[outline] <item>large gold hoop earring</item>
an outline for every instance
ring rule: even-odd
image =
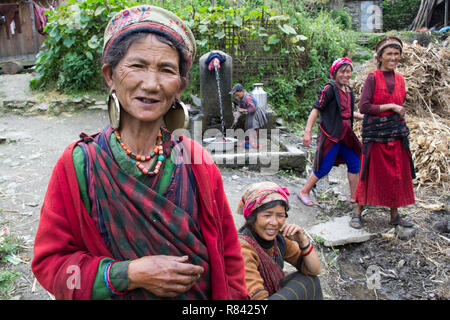
[[[164,124],[167,129],[171,132],[175,131],[177,129],[187,129],[189,122],[189,117],[188,110],[186,106],[183,102],[178,99],[176,99],[173,105],[172,105],[164,116]]]
[[[111,125],[113,129],[119,129],[120,123],[120,104],[116,95],[113,91],[108,98],[108,111],[110,122]]]

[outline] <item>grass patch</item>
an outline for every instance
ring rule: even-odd
[[[12,235],[6,235],[1,237],[0,238],[0,264],[9,264],[9,257],[16,255],[21,249],[21,245],[23,245],[23,239]],[[17,278],[21,276],[21,273],[17,271],[4,268],[0,270],[0,299],[8,299],[14,289],[14,283]]]
[[[0,271],[0,299],[7,299],[10,295],[12,291],[14,288],[14,283],[17,278],[21,276],[21,273],[14,270],[3,270],[5,271]]]
[[[7,235],[5,236],[0,238],[0,261],[2,262],[6,262],[6,257],[11,254],[15,255],[16,254],[20,251],[21,247],[22,244],[23,246],[23,239],[20,238],[12,235]]]

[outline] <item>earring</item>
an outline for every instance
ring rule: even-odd
[[[180,107],[180,103],[179,105],[180,100],[177,98],[175,98],[175,99],[171,106],[171,109],[176,109]]]
[[[110,123],[113,129],[119,129],[120,121],[120,104],[116,95],[113,91],[108,98],[108,113],[109,115]]]
[[[169,131],[172,132],[177,129],[187,129],[189,122],[189,117],[188,110],[186,106],[183,102],[178,99],[176,99],[174,104],[170,107],[168,111],[164,116],[164,124]]]

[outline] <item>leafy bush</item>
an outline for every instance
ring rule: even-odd
[[[384,30],[406,30],[412,22],[417,14],[418,10],[420,6],[421,0],[386,0],[382,2],[383,8],[383,22]]]
[[[334,10],[330,11],[330,14],[333,19],[339,24],[342,29],[346,30],[350,30],[353,26],[351,17],[348,11],[341,9],[339,10]]]
[[[59,6],[55,13],[49,13],[49,22],[45,29],[48,35],[41,50],[38,54],[36,60],[36,73],[30,85],[35,89],[51,88],[63,92],[70,92],[91,89],[100,89],[102,82],[100,66],[100,61],[102,50],[104,28],[114,13],[129,5],[134,5],[138,2],[121,0],[87,0],[81,1],[69,0],[65,6]]]
[[[351,53],[356,41],[355,33],[349,29],[352,20],[346,12],[331,13],[324,10],[315,11],[313,15],[298,2],[281,1],[278,10],[261,5],[258,1],[243,1],[243,7],[237,9],[228,1],[217,1],[217,7],[206,7],[204,1],[193,0],[188,5],[182,1],[139,1],[139,3],[150,3],[163,6],[179,15],[197,36],[197,58],[217,47],[226,37],[224,27],[225,23],[236,27],[237,32],[248,32],[256,37],[264,40],[262,47],[267,55],[277,54],[280,61],[288,61],[288,67],[281,68],[276,65],[262,65],[254,67],[248,61],[241,61],[244,77],[238,80],[248,87],[263,77],[269,75],[272,81],[266,84],[265,89],[270,95],[270,103],[276,107],[276,112],[287,119],[300,121],[306,119],[318,89],[327,80],[329,65],[337,58]],[[60,6],[56,12],[49,15],[49,21],[46,30],[49,35],[45,42],[45,46],[37,56],[37,64],[35,76],[31,84],[32,88],[41,89],[54,89],[64,92],[71,92],[102,89],[101,62],[103,31],[110,18],[122,8],[139,4],[135,1],[125,0],[89,0],[79,1],[69,0],[65,6]],[[198,64],[194,63],[190,75],[190,81],[181,98],[189,103],[191,93],[198,94],[200,80]],[[270,32],[261,26],[243,24],[249,19],[265,19],[278,24],[278,28]],[[230,56],[241,48],[228,48]]]

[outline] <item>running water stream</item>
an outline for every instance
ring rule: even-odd
[[[220,77],[218,69],[218,62],[217,58],[214,62],[215,75],[216,77],[218,93],[219,100],[220,114],[221,122],[222,142],[224,142],[226,141],[225,136],[225,127],[223,113],[223,109],[222,96],[220,84]]]

